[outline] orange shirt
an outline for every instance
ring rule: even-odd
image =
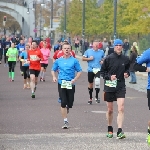
[[[41,60],[45,60],[43,58],[43,54],[41,52],[39,48],[38,48],[34,50],[33,49],[28,51],[28,60],[30,61],[30,65],[29,68],[35,70],[39,70],[40,72],[41,67],[40,60],[37,60],[37,57],[41,59]]]

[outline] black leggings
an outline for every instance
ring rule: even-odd
[[[29,66],[22,66],[23,76],[24,74],[24,79],[30,78],[29,70]]]
[[[16,61],[8,61],[9,68],[9,72],[14,72],[15,64],[16,66]]]
[[[7,58],[6,54],[8,50],[9,49],[4,49],[4,61],[5,65],[7,60],[8,60],[8,56]]]

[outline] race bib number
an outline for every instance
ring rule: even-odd
[[[36,61],[37,59],[37,55],[30,55],[30,60],[32,61]]]
[[[21,53],[24,49],[25,48],[19,48],[19,50]]]
[[[95,74],[101,70],[98,68],[93,68],[93,73]]]
[[[105,83],[106,86],[111,87],[115,87],[116,89],[117,84],[117,80],[112,80],[114,81],[108,80],[106,80]]]
[[[6,48],[9,48],[9,45],[6,45]]]
[[[72,89],[72,85],[71,81],[62,80],[61,88]]]

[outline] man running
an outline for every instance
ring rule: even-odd
[[[137,64],[138,64],[140,65],[135,65],[134,69],[137,71],[144,72],[148,72],[148,78],[147,93],[148,105],[149,111],[150,109],[150,57],[149,59],[150,52],[150,48],[146,50],[146,52],[145,50],[141,56],[137,57]],[[149,147],[150,145],[150,120],[148,123],[148,133],[147,140]],[[141,65],[143,64],[146,63],[146,67]]]
[[[44,81],[45,83],[45,77],[46,69],[48,65],[48,60],[50,56],[50,51],[47,47],[46,49],[47,45],[47,43],[45,40],[43,43],[43,48],[41,48],[41,51],[43,55],[44,60],[40,62],[41,64],[40,78],[40,81]]]
[[[16,48],[15,47],[15,43],[12,43],[11,46],[11,48],[9,48],[6,54],[6,55],[8,58],[9,72],[9,81],[13,81],[12,82],[14,81],[15,72],[14,68],[15,69],[16,62],[18,57],[18,52]]]
[[[129,76],[129,69],[130,65],[129,58],[126,56],[122,55],[122,48],[123,44],[122,40],[118,39],[117,38],[114,42],[114,53],[111,54],[105,58],[101,68],[101,75],[103,76],[104,80],[104,101],[108,102],[107,103],[107,111],[106,115],[108,123],[108,132],[107,136],[108,138],[112,138],[113,136],[113,129],[112,125],[113,115],[113,101],[117,101],[118,109],[117,123],[118,125],[117,139],[122,139],[126,137],[122,129],[124,117],[124,103],[126,91],[125,78],[128,78]]]
[[[29,72],[30,70],[30,85],[32,94],[31,97],[34,98],[35,98],[35,93],[38,81],[38,77],[40,72],[41,66],[40,61],[45,59],[43,59],[43,54],[41,52],[39,48],[36,47],[38,47],[36,42],[32,42],[32,49],[28,51],[28,60],[30,63]]]
[[[96,103],[100,103],[100,97],[99,99],[98,95],[100,91],[100,73],[101,65],[104,55],[104,51],[99,49],[98,48],[99,44],[96,40],[94,43],[93,41],[93,48],[89,49],[86,51],[85,52],[82,59],[83,61],[87,61],[88,63],[88,83],[89,81],[88,89],[90,97],[88,101],[88,104],[92,104],[93,96],[92,97],[93,89],[93,81],[95,77],[95,88],[96,94],[95,99]]]
[[[77,59],[71,56],[70,51],[71,53],[71,46],[67,43],[65,43],[62,47],[62,49],[64,53],[63,57],[60,58],[55,61],[52,67],[52,72],[53,81],[56,82],[57,80],[55,73],[58,69],[59,70],[58,79],[59,93],[61,100],[61,113],[63,117],[64,121],[64,126],[61,128],[65,129],[68,129],[67,109],[66,107],[71,108],[72,108],[74,100],[75,86],[75,81],[80,77],[82,69],[81,68],[79,63]],[[76,76],[75,77],[75,72],[77,72]]]
[[[54,64],[55,60],[63,56],[64,54],[63,50],[62,49],[62,45],[65,44],[70,44],[66,41],[65,40],[63,44],[62,42],[61,48],[60,46],[61,50],[57,50],[54,54],[53,58],[53,62]],[[75,54],[73,50],[72,52],[72,45],[71,48],[70,54],[75,58]],[[59,94],[58,103],[61,103],[60,95]],[[59,86],[58,88],[58,93],[59,91]]]

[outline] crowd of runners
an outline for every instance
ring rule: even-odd
[[[64,129],[69,129],[69,122],[67,118],[68,112],[69,114],[69,109],[73,107],[75,90],[76,84],[75,84],[82,72],[82,69],[79,62],[76,58],[75,53],[72,49],[72,47],[69,42],[65,40],[56,47],[55,45],[54,50],[53,61],[49,62],[50,55],[52,47],[50,43],[44,38],[40,43],[30,38],[26,41],[22,36],[18,43],[18,39],[11,40],[8,36],[5,41],[0,40],[0,59],[1,57],[0,64],[2,59],[2,56],[4,56],[4,67],[8,67],[8,75],[10,83],[15,81],[15,67],[17,62],[21,63],[20,64],[20,72],[23,77],[23,89],[31,89],[31,96],[34,100],[37,87],[38,81],[46,82],[45,76],[47,67],[49,63],[52,63],[51,74],[54,82],[58,82],[58,91],[59,95],[58,100],[61,106],[61,114],[63,118],[64,124],[62,127]],[[100,90],[100,81],[102,77],[104,80],[104,101],[106,101],[107,107],[107,115],[106,113],[108,129],[107,134],[108,139],[113,137],[113,128],[112,124],[113,118],[113,102],[117,101],[118,110],[117,121],[118,128],[117,135],[117,139],[122,139],[126,138],[124,131],[123,133],[124,109],[124,105],[126,90],[125,79],[130,76],[130,60],[128,56],[122,54],[123,44],[122,40],[117,39],[113,42],[113,46],[107,52],[107,56],[103,49],[99,48],[99,42],[94,40],[92,47],[86,50],[82,58],[83,61],[87,61],[88,66],[87,71],[87,78],[88,84],[87,91],[89,94],[89,100],[86,102],[91,106],[93,102],[93,91],[95,88],[95,102],[99,104],[100,102],[99,94]],[[147,72],[150,72],[150,58],[148,57],[150,53],[150,49],[147,49],[141,56],[137,57],[136,62],[133,67],[136,71]],[[148,73],[148,85],[147,90],[148,106],[150,110],[150,74]],[[148,138],[147,140],[150,145],[150,121],[148,124]],[[142,66],[143,63],[146,63],[146,67]]]

